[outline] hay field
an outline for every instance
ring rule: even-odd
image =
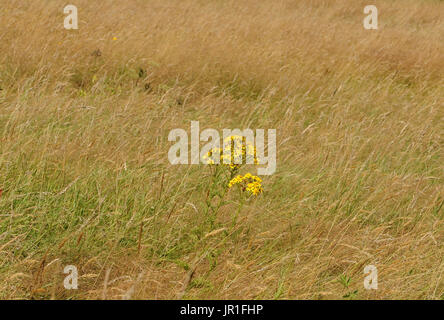
[[[374,1],[280,0],[181,0],[71,1],[78,8],[79,30],[63,29],[65,0],[0,0],[0,299],[444,299],[444,1],[427,0],[378,0]],[[216,203],[220,197],[211,193],[211,167],[203,165],[170,165],[168,133],[177,127],[189,131],[191,121],[199,121],[201,128],[277,129],[277,172],[262,177],[264,193],[241,204],[236,192],[227,193],[216,212],[209,211],[208,194]],[[376,4],[379,14],[379,30],[363,29],[364,6]],[[366,290],[363,285],[366,265],[377,266],[378,290]],[[78,290],[68,290],[63,287],[66,265],[78,268]]]

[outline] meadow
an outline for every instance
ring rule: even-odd
[[[78,8],[79,30],[67,30],[63,28],[65,0],[0,0],[0,299],[444,299],[444,2],[435,0],[353,0],[275,0],[143,0],[71,1]],[[263,193],[245,199],[231,190],[222,194],[227,181],[217,182],[213,165],[170,165],[168,132],[179,127],[189,131],[191,121],[199,121],[201,128],[277,129],[277,171],[262,178]],[[363,29],[364,6],[375,4],[379,14],[379,30]],[[70,264],[78,269],[78,290],[64,289],[64,268]],[[364,289],[365,266],[374,264],[378,272],[378,290]]]

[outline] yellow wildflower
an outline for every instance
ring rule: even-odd
[[[205,155],[202,159],[208,164],[223,164],[228,166],[233,172],[237,170],[244,164],[259,164],[256,153],[256,148],[251,144],[246,142],[246,138],[242,136],[234,135],[224,139],[224,148],[214,148]],[[231,141],[231,143],[227,143],[227,141]]]
[[[240,185],[243,191],[247,191],[253,195],[257,195],[263,192],[263,189],[261,184],[262,180],[262,179],[249,173],[246,173],[244,176],[240,175],[238,175],[232,179],[231,180],[228,185],[230,189],[234,185],[238,184]]]

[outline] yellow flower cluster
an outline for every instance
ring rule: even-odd
[[[218,163],[223,164],[229,165],[232,170],[239,169],[242,164],[246,163],[250,163],[259,164],[256,153],[256,148],[252,145],[246,141],[246,137],[235,135],[224,139],[224,149],[218,148],[213,148],[204,158],[208,164],[215,164],[218,158]],[[227,163],[224,163],[224,159],[228,159]]]
[[[203,158],[206,162],[208,164],[213,165],[216,163],[215,158],[216,155],[219,159],[220,163],[222,159],[221,156],[221,149],[219,148],[214,148],[208,152],[207,155],[204,155]]]
[[[251,193],[253,195],[257,195],[263,192],[262,184],[261,186],[262,181],[259,177],[252,175],[248,173],[243,176],[239,175],[238,175],[231,180],[228,185],[230,188],[235,185],[238,184],[240,185],[243,191],[247,191]]]

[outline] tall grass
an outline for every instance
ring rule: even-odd
[[[444,148],[444,3],[437,1],[372,1],[379,8],[379,29],[368,31],[362,27],[364,1],[327,0],[279,1],[202,1],[180,0],[74,1],[79,10],[79,30],[64,30],[63,1],[2,0],[0,19],[0,190],[0,298],[115,299],[217,298],[224,299],[444,299]],[[188,130],[191,120],[200,121],[201,128],[273,128],[277,130],[277,173],[263,179],[265,193],[244,203],[234,228],[228,228],[240,199],[233,193],[229,194],[213,226],[205,222],[206,196],[211,173],[207,165],[173,166],[168,163],[168,132],[176,127]],[[63,284],[65,265],[76,265],[80,274],[78,290],[65,290]],[[378,268],[378,290],[363,289],[363,268],[371,263]]]

